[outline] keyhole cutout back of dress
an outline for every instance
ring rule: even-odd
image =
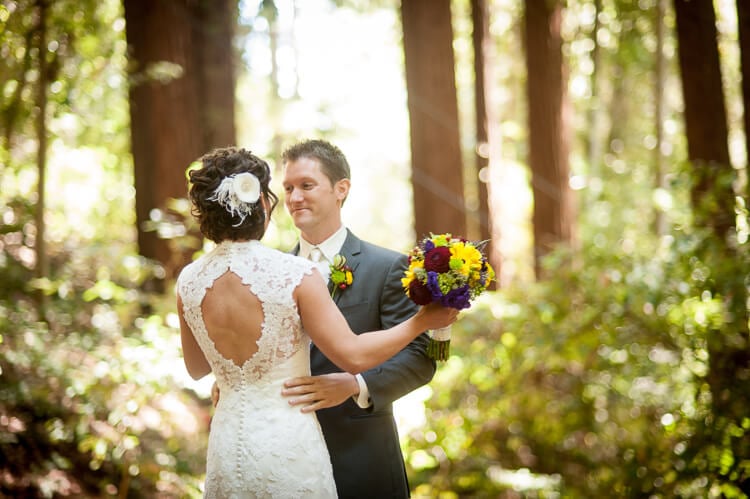
[[[229,270],[215,280],[212,287],[207,289],[201,305],[202,314],[208,335],[217,351],[225,358],[240,367],[258,351],[258,342],[262,333],[262,325],[264,318],[261,302],[248,286],[244,284],[236,274]]]

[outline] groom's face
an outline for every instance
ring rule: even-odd
[[[349,190],[349,179],[343,179],[333,184],[322,170],[318,159],[302,157],[285,165],[283,184],[285,195],[285,204],[295,224],[309,242],[316,243],[320,242],[329,236],[341,226],[341,205]]]

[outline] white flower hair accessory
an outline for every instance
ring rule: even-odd
[[[243,223],[246,217],[252,213],[253,205],[259,200],[261,189],[260,182],[256,176],[248,172],[244,172],[225,177],[208,200],[217,202],[227,210],[231,215],[240,217],[240,221],[232,226],[237,227]]]

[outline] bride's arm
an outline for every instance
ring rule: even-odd
[[[422,308],[409,319],[387,330],[380,331],[375,334],[354,334],[343,316],[331,298],[323,280],[318,272],[314,272],[310,275],[306,275],[295,291],[295,297],[304,328],[318,348],[335,364],[350,373],[355,374],[380,364],[394,355],[423,331],[443,327],[455,322],[458,311],[432,304]]]
[[[193,379],[197,380],[211,372],[211,368],[195,338],[190,328],[184,318],[183,304],[181,298],[178,293],[177,298],[177,307],[180,324],[181,339],[184,362],[188,372]]]

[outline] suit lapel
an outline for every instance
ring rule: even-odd
[[[347,228],[347,236],[339,253],[345,257],[348,265],[351,267],[354,280],[356,280],[356,270],[360,263],[359,255],[361,252],[361,240],[350,231]],[[334,296],[334,302],[338,304],[346,290],[338,290]],[[299,257],[300,244],[298,242],[290,252],[292,254]],[[334,285],[329,276],[327,284],[329,293],[333,294]]]
[[[359,256],[361,252],[361,241],[352,232],[347,229],[347,236],[339,253],[346,258],[347,265],[351,266],[353,278],[353,285],[355,284],[357,279],[356,270],[360,263]],[[349,290],[345,289],[346,290],[337,290],[334,296],[334,300],[337,306]],[[329,279],[328,288],[332,294],[334,285]]]

